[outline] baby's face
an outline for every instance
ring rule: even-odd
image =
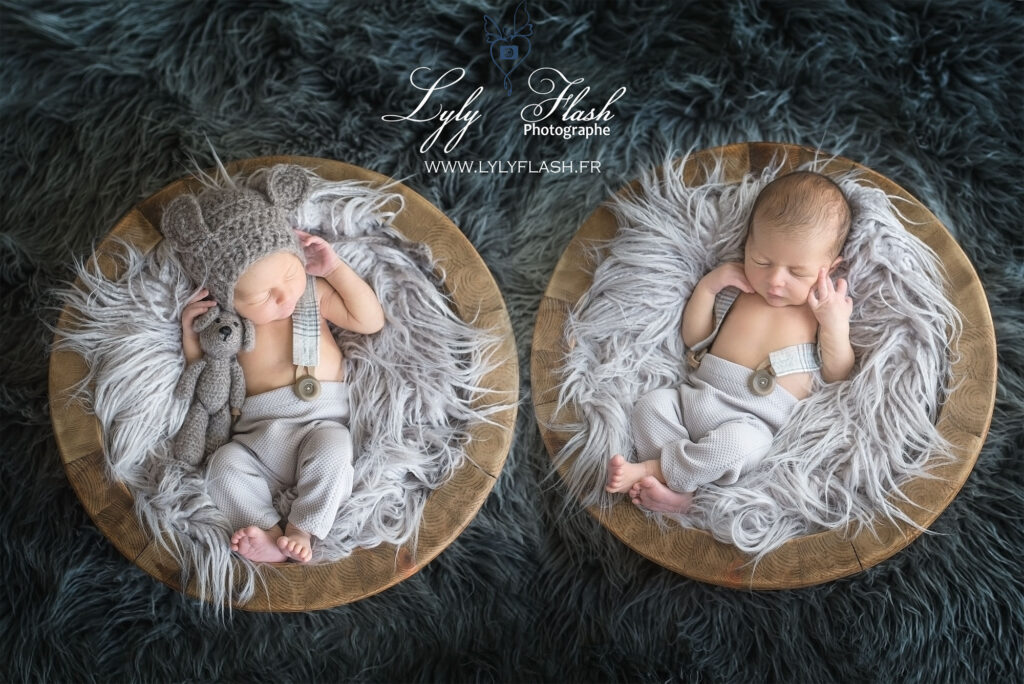
[[[237,312],[257,325],[287,318],[292,314],[298,300],[306,288],[306,274],[302,263],[296,255],[286,252],[279,252],[263,258],[248,268],[239,279],[234,290],[234,305]]]
[[[805,304],[810,290],[817,280],[820,268],[825,267],[830,273],[840,261],[840,257],[831,257],[832,240],[828,231],[807,237],[794,237],[755,221],[745,245],[744,270],[746,278],[758,294],[762,296],[769,305],[779,307]]]

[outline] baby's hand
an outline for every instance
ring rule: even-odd
[[[827,329],[833,329],[838,326],[848,324],[852,311],[853,303],[852,298],[847,295],[848,287],[847,280],[840,278],[834,285],[831,278],[827,274],[827,269],[823,267],[819,270],[818,279],[808,293],[807,303],[810,307],[820,326]]]
[[[199,334],[192,329],[194,320],[209,310],[212,306],[216,305],[216,301],[203,299],[210,293],[205,287],[193,296],[183,310],[182,315],[182,334],[183,348],[187,363],[191,363],[201,358],[202,354],[199,339]]]
[[[716,294],[726,287],[733,286],[747,293],[755,292],[747,279],[742,264],[738,262],[727,262],[720,265],[705,275],[698,284],[703,286],[712,294]]]
[[[306,258],[306,272],[310,275],[321,277],[326,277],[337,268],[341,261],[330,245],[321,237],[296,229],[295,231],[299,238]]]

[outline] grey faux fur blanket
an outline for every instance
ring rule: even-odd
[[[311,173],[312,194],[295,215],[296,226],[325,238],[348,264],[374,288],[388,319],[383,330],[371,337],[334,330],[344,356],[353,409],[350,427],[356,447],[354,492],[341,508],[329,536],[314,547],[314,560],[336,560],[359,548],[414,540],[427,494],[446,482],[463,461],[468,429],[501,407],[470,408],[482,391],[480,380],[496,361],[491,358],[495,338],[461,321],[453,312],[427,245],[405,241],[390,224],[402,205],[400,195],[356,181],[330,182]],[[83,356],[90,370],[78,392],[100,419],[110,476],[122,480],[134,495],[138,517],[157,539],[168,538],[185,571],[194,572],[200,592],[217,606],[223,605],[233,585],[241,587],[234,598],[242,602],[251,597],[260,579],[258,566],[238,558],[244,577],[233,577],[227,522],[204,492],[204,477],[172,460],[170,442],[183,421],[188,402],[174,400],[172,391],[184,365],[180,328],[181,309],[197,288],[182,272],[173,252],[164,240],[147,255],[125,244],[125,273],[116,281],[107,280],[88,264],[75,265],[82,289],[68,288],[59,294],[74,314],[74,327],[60,345]],[[291,497],[282,491],[275,501],[285,513]],[[227,182],[254,182],[256,175]]]
[[[848,279],[852,298],[851,337],[857,360],[851,380],[816,386],[813,395],[799,404],[761,465],[730,486],[707,485],[699,488],[689,514],[674,517],[681,525],[705,528],[720,540],[758,558],[795,536],[823,530],[870,525],[878,516],[907,520],[889,497],[900,497],[900,485],[949,456],[949,446],[934,427],[951,369],[950,344],[959,331],[960,316],[944,294],[941,265],[934,252],[904,229],[893,204],[882,190],[859,183],[852,172],[837,180],[853,207],[854,219],[838,274]],[[607,461],[613,453],[630,454],[629,414],[636,399],[652,389],[682,384],[686,371],[679,328],[682,309],[698,279],[721,261],[741,259],[748,210],[759,189],[778,174],[778,165],[736,184],[723,183],[720,167],[713,170],[707,183],[690,188],[681,181],[682,163],[668,163],[664,175],[645,174],[639,193],[615,198],[609,206],[618,218],[618,234],[600,248],[593,284],[569,316],[564,334],[576,343],[564,360],[560,403],[573,402],[582,409],[582,424],[560,427],[575,433],[557,457],[559,464],[580,451],[568,475],[570,489],[587,504],[611,505],[611,497],[603,491]]]

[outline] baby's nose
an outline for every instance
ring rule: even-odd
[[[218,331],[222,337],[222,341],[226,341],[231,335],[231,330],[230,326],[223,326],[218,329]]]

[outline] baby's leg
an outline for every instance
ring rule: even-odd
[[[639,461],[633,464],[617,454],[609,461],[606,491],[613,493],[628,493],[635,483],[649,475],[664,483],[660,460],[662,449],[666,444],[689,440],[689,434],[682,422],[679,391],[672,388],[663,388],[645,394],[635,405],[631,417],[631,427]]]
[[[630,497],[635,505],[657,512],[687,513],[697,486],[713,482],[731,483],[736,481],[741,473],[758,462],[767,452],[771,445],[773,436],[766,424],[745,418],[727,422],[713,429],[696,442],[684,440],[664,446],[661,461],[664,478],[645,477],[636,482],[630,490]]]
[[[274,508],[265,466],[245,447],[233,441],[224,445],[211,456],[207,474],[207,489],[217,508],[227,517],[232,529],[236,530],[231,540],[232,549],[253,561],[271,562],[282,561],[287,559],[277,546],[277,538],[282,535],[278,524],[280,516]]]
[[[683,422],[680,392],[675,388],[663,388],[649,392],[638,400],[631,415],[631,430],[639,461],[660,459],[663,447],[667,444],[691,439],[689,433]]]
[[[341,424],[325,421],[307,435],[300,447],[296,469],[296,484],[297,496],[292,506],[285,535],[278,540],[278,546],[290,557],[303,562],[311,558],[311,537],[324,538],[333,526],[340,505],[351,493],[353,484],[352,441],[348,428]]]
[[[745,416],[739,419],[728,421],[709,431],[696,442],[682,441],[667,445],[662,449],[661,464],[665,484],[673,491],[679,493],[692,493],[698,486],[709,483],[730,484],[736,481],[742,473],[754,466],[768,451],[774,437],[769,427],[752,416]]]

